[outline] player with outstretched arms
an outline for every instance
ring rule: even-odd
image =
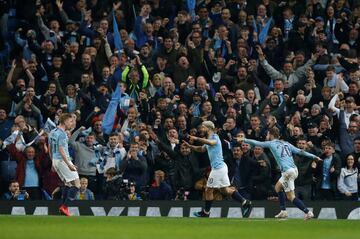
[[[199,212],[195,212],[193,216],[200,217],[209,217],[210,213],[210,209],[213,201],[213,193],[214,189],[219,189],[223,194],[230,195],[235,200],[241,202],[242,208],[242,213],[243,217],[249,217],[252,207],[251,202],[243,197],[241,194],[232,187],[230,187],[230,181],[228,175],[228,170],[227,166],[224,161],[222,150],[221,142],[219,136],[214,132],[215,126],[213,122],[209,121],[205,121],[201,124],[206,128],[207,137],[206,139],[193,136],[189,136],[191,140],[196,141],[203,144],[202,146],[198,146],[190,145],[188,142],[184,141],[185,144],[193,150],[199,152],[203,152],[207,151],[210,161],[211,167],[211,171],[207,183],[205,190],[205,207]]]
[[[60,213],[70,217],[70,213],[68,207],[69,202],[75,200],[75,199],[80,187],[80,183],[79,176],[77,170],[75,166],[71,161],[68,148],[68,138],[66,130],[71,130],[74,124],[74,120],[72,114],[65,113],[60,116],[59,123],[58,127],[54,129],[50,132],[48,140],[49,142],[49,150],[53,168],[57,173],[65,185],[63,192],[63,202],[59,209]]]
[[[265,142],[242,138],[237,138],[238,144],[243,142],[251,145],[258,146],[265,148],[269,148],[274,156],[277,163],[280,168],[281,172],[281,177],[278,181],[275,186],[275,190],[278,194],[279,201],[280,205],[280,213],[275,216],[275,218],[287,218],[288,214],[286,210],[285,201],[285,196],[284,191],[285,191],[287,199],[293,203],[297,207],[305,213],[305,220],[310,219],[314,217],[313,213],[308,209],[300,199],[296,198],[294,190],[295,186],[294,182],[298,175],[298,171],[293,159],[293,154],[297,154],[321,161],[320,158],[310,153],[304,151],[297,148],[291,144],[285,141],[280,140],[280,132],[278,128],[274,127],[269,130]]]

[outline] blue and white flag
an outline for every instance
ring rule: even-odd
[[[88,136],[92,131],[92,127],[90,127],[86,129],[81,132],[81,135],[84,136]]]
[[[11,135],[4,140],[2,145],[2,149],[4,149],[7,145],[14,144],[19,133],[19,130],[15,130]]]
[[[51,131],[51,130],[55,129],[57,127],[55,123],[49,118],[48,118],[44,125],[43,129],[48,135]]]

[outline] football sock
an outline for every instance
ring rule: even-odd
[[[70,188],[71,187],[65,186],[62,188],[62,203],[64,204],[68,194],[68,192]]]
[[[234,191],[234,192],[231,196],[233,199],[242,203],[246,200],[238,191]]]
[[[212,203],[212,199],[210,202],[210,200],[206,200],[205,203],[204,211],[205,213],[209,213],[211,208]]]
[[[280,205],[280,210],[286,210],[286,202],[285,193],[283,191],[279,191],[281,192],[278,192],[278,198]]]
[[[80,189],[74,186],[73,186],[69,188],[68,191],[66,199],[64,204],[67,206],[69,205],[70,201],[76,200],[75,199],[77,194],[79,190]]]
[[[308,213],[309,211],[301,200],[297,198],[295,198],[292,203],[305,213]]]

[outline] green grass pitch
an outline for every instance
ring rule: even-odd
[[[329,239],[360,239],[360,221],[342,220],[316,220],[305,221],[296,219],[292,219],[280,221],[273,219],[238,219],[192,218],[168,218],[164,217],[160,218],[138,217],[87,217],[83,216],[79,217],[43,216],[0,216],[0,238],[5,239],[9,238],[14,239],[40,239],[44,238],[48,239],[64,239],[68,238],[81,239],[100,239],[109,238],[114,239],[118,238],[137,239],[182,239],[186,238],[191,239],[209,239],[213,238],[220,239],[230,239],[234,238],[245,239],[257,238],[262,239],[303,239],[316,239],[320,238]]]

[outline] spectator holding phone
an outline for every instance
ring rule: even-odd
[[[25,200],[29,199],[29,194],[24,190],[20,190],[19,182],[17,181],[11,181],[9,185],[9,191],[3,194],[3,200]]]

